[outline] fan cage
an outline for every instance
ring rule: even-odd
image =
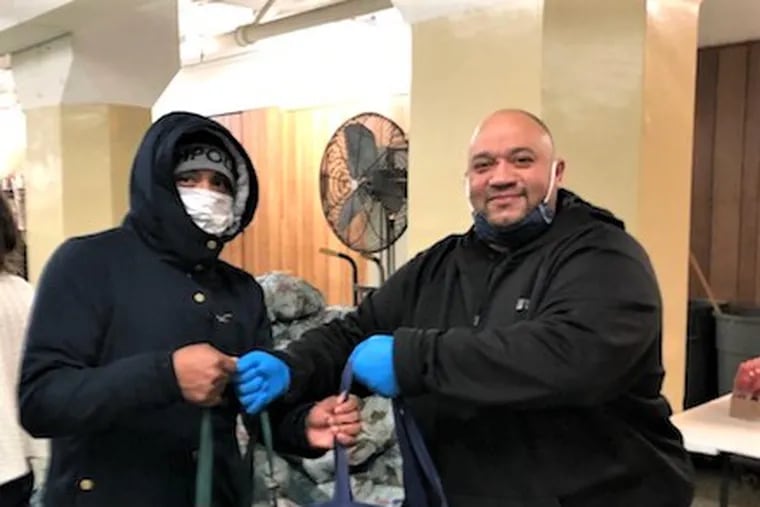
[[[389,170],[393,177],[406,181],[408,164],[408,139],[399,125],[385,116],[375,113],[362,113],[348,119],[339,126],[329,140],[323,154],[320,169],[320,194],[323,213],[332,231],[344,245],[352,250],[365,254],[377,253],[390,247],[402,236],[407,227],[407,201],[405,193],[399,210],[390,214],[384,205],[361,186],[352,178],[349,168],[347,146],[343,133],[348,125],[360,123],[374,133],[377,147],[382,148],[375,170],[382,169]],[[357,213],[345,229],[339,227],[339,219],[344,208],[355,190],[360,197],[361,213]]]

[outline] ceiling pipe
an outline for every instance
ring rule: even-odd
[[[392,0],[347,0],[339,3],[325,6],[302,13],[289,16],[264,23],[256,23],[240,26],[235,30],[217,37],[216,41],[220,48],[244,47],[263,39],[324,24],[340,21],[368,14],[393,7]]]
[[[246,52],[251,44],[264,39],[288,33],[329,23],[341,21],[387,9],[392,8],[393,4],[391,0],[346,0],[339,3],[326,6],[263,23],[257,22],[241,26],[230,32],[212,38],[210,46],[214,49],[207,53],[203,51],[199,57],[184,59],[181,65],[185,68],[207,63],[235,58]],[[259,12],[263,18],[261,11],[269,8],[265,5]],[[272,2],[267,2],[270,8]]]

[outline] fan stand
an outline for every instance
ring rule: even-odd
[[[395,272],[395,252],[396,240],[385,250],[386,258],[386,263],[387,271],[390,275]],[[393,233],[395,224],[395,220],[389,216],[386,221],[386,237],[390,237]],[[384,284],[384,279],[382,281]]]
[[[377,287],[371,286],[360,285],[358,279],[358,267],[356,261],[349,255],[326,248],[320,248],[319,252],[323,254],[345,260],[350,266],[352,274],[352,303],[355,308],[368,294],[377,289]],[[384,282],[385,274],[379,258],[364,254],[363,256],[377,265],[380,272],[381,280],[381,284]]]
[[[377,267],[380,279],[379,285],[383,284],[385,280],[385,268],[383,262],[381,258],[367,253],[361,253],[362,257],[374,263]]]
[[[358,306],[360,298],[358,278],[358,268],[354,259],[346,254],[342,253],[326,248],[320,248],[319,252],[323,254],[343,259],[349,263],[352,271],[352,299],[354,307]]]
[[[352,274],[352,296],[353,306],[356,307],[365,297],[378,288],[374,286],[360,285],[358,279],[358,267],[356,261],[349,255],[326,248],[320,248],[319,252],[323,254],[342,259],[349,263]],[[386,272],[380,257],[374,256],[370,254],[361,254],[362,257],[372,262],[377,266],[380,279],[379,287],[385,283],[386,276]],[[395,256],[395,253],[391,256]]]

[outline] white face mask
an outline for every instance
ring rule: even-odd
[[[234,220],[232,196],[202,188],[178,187],[178,192],[187,213],[198,227],[207,233],[218,236],[225,232],[232,224]]]

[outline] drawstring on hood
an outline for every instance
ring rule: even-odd
[[[161,117],[148,129],[137,151],[132,168],[130,184],[130,209],[124,221],[125,226],[133,230],[151,247],[163,254],[165,258],[184,267],[211,263],[217,258],[225,243],[231,240],[247,226],[253,218],[258,202],[258,183],[254,167],[245,150],[229,131],[217,122],[197,114],[185,112],[173,112]],[[197,143],[218,146],[231,156],[230,174],[237,180],[233,182],[232,220],[220,235],[211,234],[198,227],[186,210],[175,183],[175,170],[183,160],[183,147]]]

